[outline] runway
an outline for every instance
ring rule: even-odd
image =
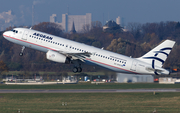
[[[2,89],[1,88],[0,93],[125,93],[130,92],[128,93],[139,92],[180,92],[180,89],[51,89],[53,90],[49,89],[50,90],[45,89],[39,90],[40,89],[35,90],[37,89],[26,89],[28,90],[24,89]]]

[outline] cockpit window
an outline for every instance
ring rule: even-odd
[[[14,32],[14,33],[18,33],[18,31],[16,30],[10,30]]]

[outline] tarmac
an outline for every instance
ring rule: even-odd
[[[26,89],[28,90],[24,89],[2,89],[1,88],[0,93],[131,93],[135,92],[133,93],[142,92],[142,93],[145,92],[143,93],[148,92],[154,92],[152,93],[157,92],[180,92],[180,89],[51,89],[53,90],[49,89],[51,90],[43,89]]]

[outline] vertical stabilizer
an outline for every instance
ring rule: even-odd
[[[173,47],[175,43],[175,41],[167,40],[166,40],[159,45],[144,55],[142,57],[138,58],[137,59],[150,64],[152,65],[152,68],[155,68],[155,66],[162,67],[162,66],[167,58]]]

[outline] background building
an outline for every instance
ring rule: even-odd
[[[16,22],[17,22],[16,19],[17,18],[10,9],[9,11],[0,13],[0,31],[2,31],[6,29],[6,28],[10,26],[13,27]]]
[[[56,18],[56,14],[52,14],[52,16],[50,16],[50,22],[56,22],[57,21]]]
[[[62,23],[61,24],[63,28],[66,32],[70,32],[73,25],[73,21],[74,23],[74,25],[77,32],[81,32],[83,27],[83,26],[88,24],[91,25],[91,13],[86,13],[86,15],[74,15],[62,14]]]
[[[132,83],[130,82],[135,83],[150,83],[154,82],[154,76],[150,75],[143,75],[131,74],[117,73],[117,79],[116,77],[117,82],[122,83]]]
[[[77,32],[81,32],[83,28],[84,25],[88,25],[92,26],[91,25],[92,18],[91,13],[86,13],[86,15],[74,15],[62,14],[62,23],[57,23],[60,24],[65,32],[70,32],[72,29],[73,23],[74,21],[74,27]],[[54,15],[50,16],[50,22],[56,22],[55,17],[56,19],[56,14],[52,14]]]

